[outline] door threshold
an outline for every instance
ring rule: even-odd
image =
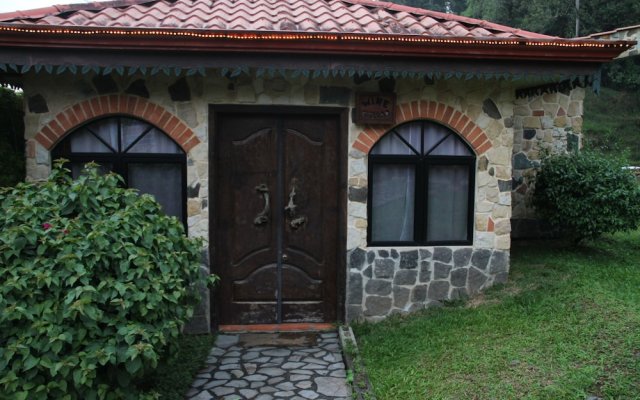
[[[219,332],[232,333],[240,333],[244,332],[261,333],[288,332],[318,332],[335,330],[337,326],[335,323],[284,323],[282,324],[264,324],[242,325],[219,325],[218,329]]]

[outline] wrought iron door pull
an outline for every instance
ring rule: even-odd
[[[292,188],[289,195],[289,201],[287,205],[284,210],[286,214],[291,220],[289,224],[293,231],[298,229],[307,222],[307,218],[304,216],[296,217],[296,212],[297,206],[295,203],[296,190],[296,186],[297,180],[294,178],[292,182]]]
[[[255,189],[258,193],[262,193],[264,201],[264,207],[262,211],[255,217],[254,221],[254,225],[259,226],[265,224],[269,222],[270,205],[269,190],[267,184],[261,184],[257,186],[256,185]]]
[[[289,196],[289,200],[287,206],[285,207],[285,211],[287,215],[291,218],[295,217],[296,211],[295,211],[297,207],[295,203],[294,202],[296,193],[295,186],[295,181]]]
[[[297,230],[307,222],[307,218],[304,216],[302,216],[291,220],[290,225],[293,230]]]

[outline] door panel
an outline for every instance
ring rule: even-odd
[[[227,118],[219,121],[219,132],[217,145],[218,153],[216,169],[219,184],[217,192],[217,205],[216,262],[223,267],[219,272],[226,282],[221,285],[220,293],[224,299],[233,299],[233,307],[220,307],[221,320],[233,320],[242,324],[255,320],[261,321],[271,317],[276,309],[277,268],[275,264],[277,252],[276,243],[276,230],[270,208],[266,213],[267,222],[255,225],[255,219],[265,210],[266,194],[271,202],[276,186],[276,146],[275,137],[276,121],[272,118]],[[265,192],[257,190],[262,184],[267,188]]]
[[[336,271],[335,267],[337,247],[336,236],[338,198],[337,194],[338,184],[337,151],[338,135],[325,132],[338,132],[337,118],[301,116],[288,118],[283,123],[284,146],[286,155],[283,174],[287,187],[287,203],[295,204],[295,210],[286,212],[284,230],[283,251],[292,267],[300,269],[302,273],[289,276],[286,288],[304,288],[309,292],[298,301],[295,297],[288,297],[285,289],[283,293],[283,322],[298,322],[301,318],[305,309],[307,321],[322,322],[322,316],[335,315],[335,302],[322,302],[323,298],[335,298],[336,293],[335,280]],[[303,278],[308,277],[324,283],[313,290]],[[308,301],[317,302],[313,304],[299,304]],[[295,195],[291,200],[291,194],[295,188]]]
[[[216,121],[216,179],[218,183],[216,193],[215,271],[222,277],[217,298],[220,324],[238,324],[294,322],[326,322],[336,320],[336,285],[338,237],[338,199],[339,170],[338,166],[339,120],[338,115],[314,115],[232,114],[218,114]]]

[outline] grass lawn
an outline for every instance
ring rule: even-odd
[[[460,303],[406,317],[395,317],[378,324],[361,324],[353,327],[370,378],[378,399],[584,399],[591,394],[607,399],[640,399],[640,231],[631,234],[611,236],[575,249],[562,248],[551,242],[514,243],[510,282],[502,287],[494,288],[464,304]]]
[[[184,396],[191,386],[198,371],[202,368],[207,357],[215,341],[215,335],[183,335],[178,339],[179,346],[179,350],[175,356],[170,359],[162,361],[154,373],[145,379],[145,381],[142,385],[147,392],[157,392],[160,396],[160,400],[183,400]]]

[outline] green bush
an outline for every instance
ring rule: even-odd
[[[2,281],[0,288],[0,392],[13,399],[116,399],[145,397],[136,391],[134,383],[156,366],[159,358],[175,341],[198,299],[196,286],[206,283],[199,272],[201,241],[187,238],[179,220],[163,215],[153,198],[121,187],[121,178],[115,174],[99,175],[95,165],[88,165],[84,174],[74,181],[58,162],[49,180],[41,184],[22,183],[11,189],[0,189],[0,274]]]
[[[532,201],[540,217],[548,220],[554,230],[573,242],[578,242],[584,239],[593,239],[603,234],[636,229],[640,221],[640,189],[633,173],[625,168],[625,160],[610,157],[591,151],[584,151],[575,153],[549,156],[543,160],[535,178],[535,188]]]

